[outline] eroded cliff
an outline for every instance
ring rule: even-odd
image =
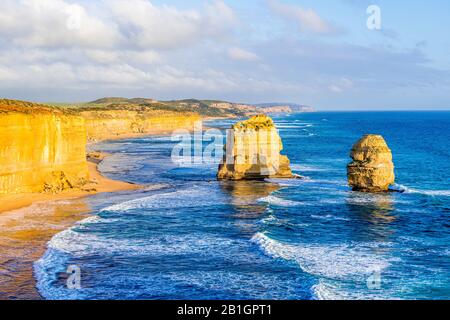
[[[91,142],[109,139],[115,139],[146,134],[166,134],[178,129],[185,129],[192,130],[194,127],[194,123],[201,120],[199,114],[185,112],[185,113],[166,111],[140,110],[113,109],[115,110],[91,110],[79,112],[81,117],[85,118],[86,124],[87,139]]]
[[[42,105],[18,101],[0,99],[0,194],[40,192],[57,192],[83,185],[88,178],[88,171],[85,153],[86,137],[85,122],[83,118],[57,109]]]
[[[166,110],[157,109],[150,104],[140,105],[122,105],[114,104],[97,107],[89,106],[85,107],[69,106],[62,108],[20,101],[0,99],[0,194],[47,192],[56,193],[66,189],[76,188],[85,184],[88,179],[88,168],[86,160],[86,143],[108,139],[116,139],[149,134],[166,134],[178,129],[185,129],[192,130],[196,122],[201,120],[201,116],[194,112]]]
[[[281,139],[271,118],[264,115],[257,115],[245,121],[240,122],[232,126],[227,135],[227,142],[225,149],[224,159],[220,165],[217,178],[227,180],[241,180],[262,179],[270,177],[285,178],[292,178],[293,176],[290,166],[290,162],[288,158],[280,153],[283,149]]]

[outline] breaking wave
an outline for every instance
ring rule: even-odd
[[[259,199],[258,202],[264,202],[272,205],[286,207],[298,206],[303,205],[301,202],[293,201],[270,195],[271,196],[269,196],[262,198]]]
[[[446,197],[450,196],[450,190],[432,190],[418,189],[410,188],[406,186],[398,184],[397,184],[393,186],[392,185],[391,189],[397,191],[405,193],[416,194],[421,194],[431,196],[446,196]]]
[[[317,299],[350,299],[356,297],[349,291],[345,290],[344,284],[350,281],[364,283],[371,274],[375,271],[381,271],[389,267],[394,259],[390,259],[377,255],[376,251],[382,245],[374,243],[354,243],[338,245],[301,244],[285,244],[269,237],[263,233],[257,233],[252,237],[251,241],[259,246],[265,254],[276,259],[282,259],[296,263],[300,267],[302,271],[319,278],[319,284],[316,284],[312,289],[315,293]],[[332,286],[325,285],[324,279],[328,282],[336,284]]]

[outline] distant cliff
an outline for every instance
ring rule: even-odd
[[[0,194],[38,192],[57,192],[84,184],[88,178],[88,172],[85,151],[86,140],[85,121],[82,117],[74,115],[59,109],[37,104],[10,100],[0,99]]]
[[[91,102],[78,105],[64,105],[86,119],[86,125],[88,141],[97,141],[107,139],[114,139],[143,134],[159,134],[170,133],[177,129],[194,129],[194,123],[204,118],[219,117],[240,117],[257,114],[259,109],[250,105],[213,100],[204,100],[190,99],[166,101],[159,101],[147,98],[134,98],[130,99],[118,97],[102,98]]]
[[[108,139],[116,139],[147,134],[166,134],[178,129],[182,129],[193,130],[195,122],[200,121],[201,117],[197,114],[188,112],[182,113],[169,111],[139,110],[131,108],[119,108],[115,109],[81,110],[78,114],[85,119],[87,138],[89,142],[98,141]]]
[[[315,109],[313,107],[299,104],[291,103],[264,103],[262,104],[258,104],[256,105],[262,112],[267,113],[304,113],[315,112]]]
[[[79,109],[117,109],[131,109],[143,111],[167,111],[181,113],[194,113],[204,117],[241,117],[255,115],[261,111],[255,106],[246,104],[229,102],[217,100],[208,100],[190,99],[162,101],[146,98],[132,98],[130,99],[118,97],[110,97],[108,98],[102,98],[91,102],[78,105],[73,105],[72,108]]]
[[[293,110],[288,106],[283,106],[279,105],[281,106],[264,107],[260,107],[262,113],[263,112],[266,114],[285,113],[293,113]]]

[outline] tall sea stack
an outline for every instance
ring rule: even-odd
[[[292,178],[293,176],[290,166],[290,160],[285,156],[280,154],[283,148],[281,139],[271,118],[264,115],[257,115],[245,121],[240,122],[232,126],[231,130],[227,132],[227,143],[225,147],[225,152],[223,160],[219,167],[218,175],[217,176],[219,180],[255,180],[267,178]]]
[[[383,137],[379,135],[365,135],[353,146],[350,155],[353,160],[347,167],[348,179],[348,184],[354,191],[369,192],[384,192],[388,191],[390,185],[395,182],[394,165],[392,159],[392,154]]]

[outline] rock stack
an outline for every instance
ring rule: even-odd
[[[232,126],[231,130],[227,132],[227,143],[225,147],[224,157],[219,169],[217,176],[219,180],[257,180],[267,178],[292,178],[293,176],[290,166],[290,160],[285,156],[279,154],[283,148],[281,140],[273,121],[270,117],[263,115],[257,115],[245,121],[240,122]]]
[[[347,167],[348,178],[348,182],[354,191],[369,192],[384,192],[388,191],[390,185],[394,183],[395,179],[394,170],[394,165],[392,159],[392,154],[383,137],[379,135],[364,135],[353,147],[350,155],[353,160]]]

